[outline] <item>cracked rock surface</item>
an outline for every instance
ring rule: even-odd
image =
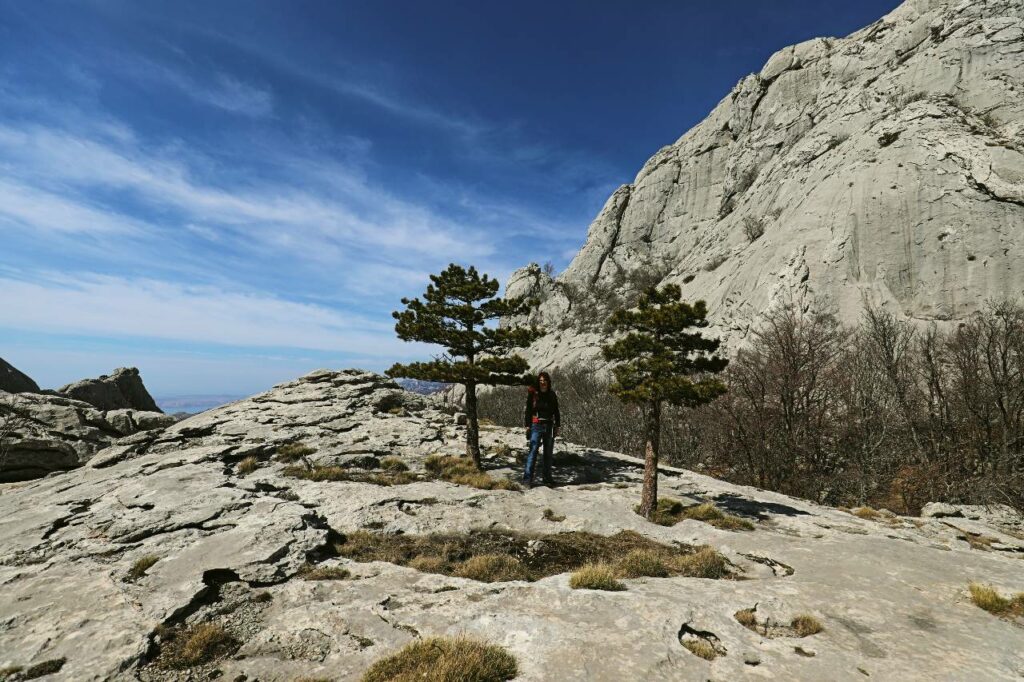
[[[599,300],[610,292],[627,293],[659,282],[680,284],[685,300],[706,299],[715,328],[731,344],[740,344],[764,311],[786,303],[834,311],[843,322],[857,323],[866,301],[907,319],[948,321],[964,318],[993,298],[1018,297],[1024,286],[1024,6],[1020,0],[907,0],[889,15],[846,38],[822,38],[787,47],[771,57],[760,72],[744,78],[699,125],[656,153],[631,182],[614,192],[590,227],[586,243],[565,272],[553,280],[534,264],[513,273],[506,288],[510,295],[527,295],[544,301],[533,321],[560,332],[543,337],[525,354],[535,367],[600,359],[598,327],[607,315]]]
[[[692,519],[665,528],[632,513],[640,493],[642,462],[627,456],[558,443],[554,489],[484,490],[428,479],[392,486],[291,478],[275,453],[281,445],[301,443],[316,451],[304,455],[310,465],[374,466],[367,458],[399,457],[415,474],[429,454],[461,454],[465,430],[425,397],[402,391],[387,378],[356,370],[318,371],[263,394],[189,418],[130,444],[121,442],[100,451],[85,467],[0,489],[0,668],[67,659],[53,680],[251,680],[288,682],[303,677],[356,681],[371,663],[418,637],[470,633],[501,645],[517,657],[522,680],[739,679],[749,675],[790,680],[925,679],[1017,680],[1024,672],[1024,627],[976,608],[966,594],[969,581],[987,582],[1006,594],[1024,591],[1024,542],[1004,509],[994,520],[974,510],[938,509],[934,518],[908,519],[886,514],[869,521],[841,511],[671,468],[662,470],[660,491],[689,505],[708,502],[754,523],[755,531],[726,531]],[[741,579],[649,578],[625,580],[625,592],[571,590],[567,573],[537,580],[483,583],[381,562],[358,563],[326,551],[339,536],[362,529],[388,534],[463,533],[477,528],[543,534],[582,530],[608,536],[627,529],[667,544],[712,545],[728,559]],[[212,622],[238,640],[229,656],[184,671],[155,664],[169,632]],[[515,451],[523,447],[521,430],[484,426],[485,467],[492,477],[516,476]],[[825,630],[809,637],[766,636],[742,626],[732,614],[756,607],[758,623],[787,624],[798,614],[814,615]],[[303,580],[302,567],[308,562],[349,571],[345,580]],[[696,635],[720,653],[711,662],[695,656],[682,643]],[[144,556],[150,565],[138,576],[129,573]],[[257,467],[243,474],[242,461]]]

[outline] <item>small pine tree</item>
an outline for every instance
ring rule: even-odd
[[[486,326],[489,321],[527,314],[536,304],[533,300],[496,298],[500,283],[472,267],[467,270],[453,263],[439,275],[433,275],[422,300],[402,298],[405,311],[394,311],[395,329],[400,339],[435,344],[445,347],[447,353],[433,361],[394,365],[387,372],[388,376],[463,384],[466,392],[467,435],[466,450],[476,466],[480,468],[480,455],[476,387],[480,385],[512,385],[525,383],[529,363],[513,351],[527,346],[544,333],[536,328]]]
[[[657,507],[657,471],[660,442],[661,413],[663,404],[694,407],[710,402],[727,390],[721,381],[708,375],[721,372],[729,361],[714,355],[720,344],[718,340],[705,338],[696,330],[707,326],[705,301],[699,301],[692,305],[681,301],[681,289],[676,285],[667,285],[660,289],[651,288],[642,295],[635,309],[615,311],[607,322],[613,331],[626,335],[602,348],[605,359],[616,363],[609,391],[624,402],[638,406],[643,417],[645,437],[645,465],[642,497],[638,513],[650,519]]]

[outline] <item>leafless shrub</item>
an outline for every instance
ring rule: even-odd
[[[751,243],[763,236],[765,230],[764,219],[763,217],[744,216],[742,223],[744,234]]]
[[[770,313],[748,347],[738,354],[724,375],[730,392],[712,404],[689,412],[672,411],[665,415],[662,451],[666,461],[734,481],[838,505],[889,509],[902,513],[916,513],[929,501],[981,504],[1002,503],[1024,509],[1024,306],[994,302],[949,333],[914,326],[888,313],[868,308],[857,328],[846,329],[828,315],[785,308]],[[593,447],[641,455],[643,439],[638,414],[609,395],[597,368],[576,367],[554,373],[554,385],[560,396],[564,438]],[[480,401],[483,412],[503,425],[521,426],[524,395],[521,389],[499,389]]]

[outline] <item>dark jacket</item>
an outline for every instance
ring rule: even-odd
[[[532,426],[535,417],[541,421],[549,421],[556,427],[560,427],[560,415],[557,395],[552,388],[545,392],[537,390],[528,392],[527,396],[524,421],[526,427]]]

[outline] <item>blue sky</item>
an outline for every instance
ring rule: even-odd
[[[0,355],[48,387],[134,364],[154,395],[256,392],[320,366],[384,369],[394,361],[428,357],[432,349],[396,340],[390,316],[401,297],[422,293],[429,275],[453,261],[473,265],[500,278],[531,260],[565,266],[585,239],[587,225],[616,186],[631,181],[647,157],[701,120],[741,77],[758,69],[776,49],[811,37],[849,34],[895,8],[897,0],[816,0],[645,2],[302,1],[0,0]]]

